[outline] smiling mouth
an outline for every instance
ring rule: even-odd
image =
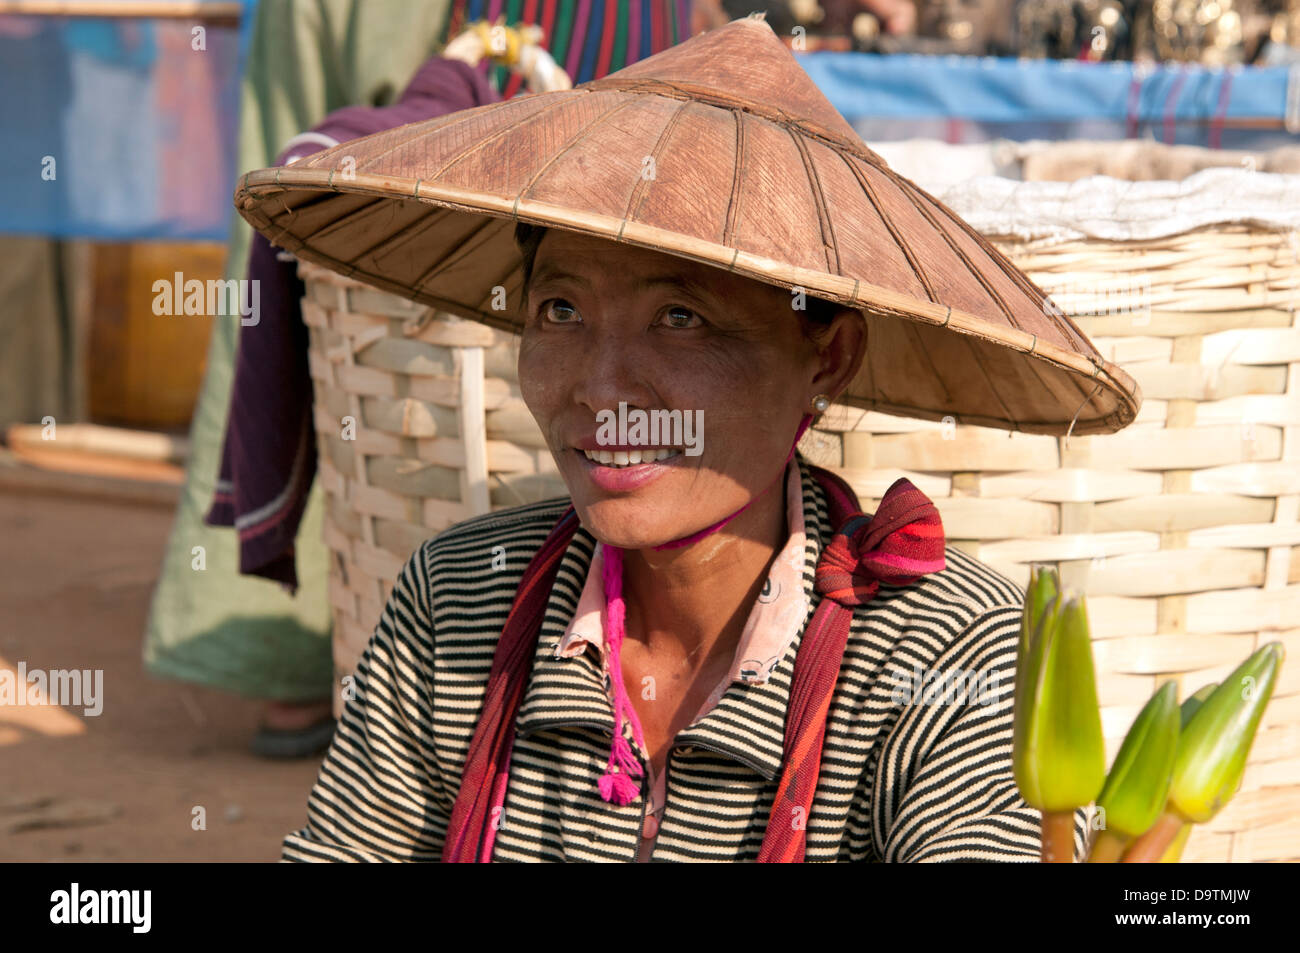
[[[610,468],[620,468],[661,461],[680,455],[681,450],[664,448],[621,451],[587,450],[580,451],[592,462]]]

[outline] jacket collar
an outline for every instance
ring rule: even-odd
[[[580,726],[594,728],[612,736],[615,718],[600,669],[586,653],[572,658],[554,658],[554,652],[576,610],[597,541],[580,526],[562,558],[535,651],[533,667],[516,722],[516,731],[522,735],[549,728]],[[794,661],[802,636],[793,641],[764,684],[732,683],[711,712],[679,733],[673,745],[704,748],[748,766],[769,781],[777,775],[783,760],[785,714],[789,700]],[[801,474],[806,537],[803,579],[809,607],[805,628],[820,599],[813,587],[815,566],[833,531],[828,525],[825,497],[801,456],[797,458]]]

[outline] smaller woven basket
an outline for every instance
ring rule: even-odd
[[[516,368],[517,345],[512,335],[414,303],[301,261],[298,269],[307,289],[301,309],[310,334],[309,361],[314,390],[314,419],[319,451],[319,474],[325,498],[324,540],[330,552],[329,591],[334,623],[333,650],[337,680],[353,672],[372,635],[395,580],[406,560],[424,541],[457,522],[490,511],[567,494],[533,418],[519,396]],[[335,693],[335,714],[341,714],[342,691]]]

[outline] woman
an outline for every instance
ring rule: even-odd
[[[1011,688],[1023,590],[944,542],[938,511],[908,480],[898,480],[868,517],[844,483],[795,454],[798,437],[830,401],[1042,432],[1098,432],[1126,425],[1139,403],[1134,383],[1105,361],[1032,284],[936,202],[887,170],[825,101],[762,20],[737,21],[591,85],[478,110],[350,145],[356,178],[337,182],[330,153],[245,177],[235,201],[251,223],[299,255],[477,320],[520,330],[519,381],[571,496],[463,522],[420,547],[405,567],[357,673],[356,686],[310,799],[308,826],[285,838],[285,860],[1031,860],[1038,855],[1038,819],[1018,796],[1011,775]]]

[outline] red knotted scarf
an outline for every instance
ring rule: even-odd
[[[808,821],[818,778],[827,714],[847,642],[854,608],[874,598],[881,582],[899,587],[944,567],[944,536],[940,517],[932,502],[906,478],[900,478],[887,490],[875,515],[862,515],[854,493],[838,476],[813,465],[810,470],[826,495],[831,524],[840,528],[823,552],[815,571],[815,589],[822,597],[804,633],[796,657],[786,721],[783,769],[758,862],[802,862]],[[490,862],[497,819],[488,815],[504,803],[514,736],[514,723],[531,670],[538,636],[560,561],[579,524],[573,507],[567,509],[525,571],[495,652],[482,708],[463,771],[461,787],[449,822],[443,856],[443,862]]]

